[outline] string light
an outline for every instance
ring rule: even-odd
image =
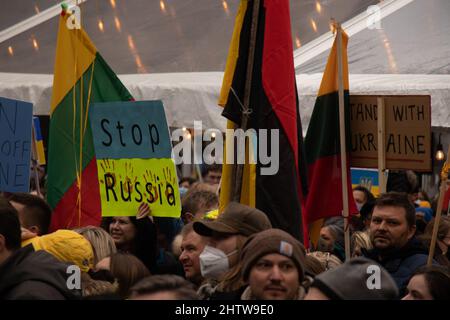
[[[315,22],[312,18],[310,21],[311,21],[311,25],[314,31],[317,32],[317,27]]]
[[[116,7],[116,3],[115,0],[110,0],[110,3],[113,9],[117,8]]]
[[[182,131],[185,132],[186,132],[187,128],[186,127],[182,127]]]
[[[36,14],[39,14],[40,12],[40,10],[38,6],[37,5],[36,3],[34,7]]]
[[[121,32],[121,24],[119,19],[116,15],[116,17],[114,17],[115,26],[118,32]]]
[[[37,40],[33,37],[32,39],[32,43],[35,50],[38,51],[39,49],[39,45]]]
[[[213,131],[211,135],[213,139],[214,138],[216,137],[216,133],[214,132]]]
[[[316,11],[319,13],[321,13],[322,9],[321,5],[319,1],[317,1],[316,4]]]
[[[301,47],[301,42],[298,36],[295,37],[296,47],[299,48]]]
[[[163,0],[160,0],[160,8],[163,13],[166,13],[166,8],[165,4]]]
[[[224,0],[222,1],[222,5],[224,9],[224,10],[228,16],[229,13],[229,10],[227,2]]]
[[[8,52],[11,57],[12,55],[13,57],[14,53],[12,46],[9,46],[8,48]]]
[[[443,161],[445,159],[445,155],[443,151],[443,146],[441,142],[441,136],[442,134],[440,132],[439,137],[439,141],[437,145],[437,151],[435,157],[437,161]]]
[[[135,47],[133,39],[134,38],[130,35],[128,35],[128,45],[131,50],[134,51],[136,50]]]
[[[98,27],[101,32],[104,32],[104,25],[102,20],[100,18],[98,22]]]

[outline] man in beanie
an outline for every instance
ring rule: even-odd
[[[242,247],[249,236],[272,227],[270,221],[262,211],[236,202],[231,202],[219,216],[216,220],[207,220],[194,222],[193,228],[196,233],[204,237],[209,237],[204,249],[199,258],[201,273],[204,278],[211,280],[215,280],[219,282],[215,288],[199,288],[200,295],[204,298],[228,299],[228,296],[218,296],[215,291],[222,292],[233,293],[229,298],[233,298],[240,296],[239,292],[244,289],[240,274],[240,265],[238,265],[238,260]]]
[[[385,269],[367,258],[354,258],[335,268],[318,275],[312,284],[304,300],[394,300],[398,298],[398,289],[393,279]]]
[[[279,229],[270,229],[261,232],[250,237],[244,246],[241,256],[242,266],[242,276],[244,281],[249,284],[241,296],[241,300],[299,300],[303,299],[305,292],[301,284],[304,278],[304,273],[306,260],[305,255],[305,249],[301,243],[286,232]]]

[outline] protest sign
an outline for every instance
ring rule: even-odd
[[[167,217],[180,217],[181,208],[178,181],[174,162],[171,158],[172,148],[163,105],[161,101],[140,101],[134,102],[96,103],[91,105],[90,120],[93,133],[103,216],[135,216],[140,204],[144,202],[148,203],[152,211],[152,216]]]
[[[385,111],[385,135],[384,133],[386,169],[393,169],[400,170],[409,169],[419,171],[431,171],[431,101],[430,96],[380,96],[384,99]],[[378,168],[378,130],[377,123],[378,115],[377,96],[350,96],[350,104],[351,112],[350,116],[351,128],[351,167]]]
[[[29,186],[31,143],[32,114],[33,108],[31,103],[15,100],[0,97],[0,191],[15,192],[29,192]]]
[[[369,169],[351,168],[352,189],[353,188],[359,185],[364,187],[368,189],[374,196],[378,196],[380,194],[379,189],[379,182],[378,171],[375,169]]]

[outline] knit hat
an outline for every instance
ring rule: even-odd
[[[193,227],[194,231],[200,235],[210,237],[215,232],[226,234],[238,234],[246,236],[249,236],[255,233],[268,229],[272,227],[270,222],[266,215],[260,210],[235,202],[231,202],[225,209],[223,213],[218,216],[216,220],[210,221],[207,220],[194,222]]]
[[[43,236],[39,236],[23,241],[21,246],[23,247],[31,243],[35,251],[42,250],[46,251],[54,256],[58,260],[63,262],[76,264],[80,269],[81,271],[86,272],[93,267],[94,255],[90,242],[81,235],[74,231],[68,230],[57,230],[57,231]]]
[[[262,257],[269,254],[276,253],[290,258],[296,266],[299,274],[300,282],[304,277],[304,273],[306,260],[305,255],[305,248],[301,243],[285,231],[278,229],[269,229],[253,235],[246,241],[242,250],[240,259],[242,262],[242,273],[244,281],[247,281],[251,269],[258,260]]]
[[[382,267],[375,262],[366,258],[359,257],[352,259],[337,267],[321,274],[317,276],[311,286],[318,289],[329,298],[333,300],[390,300],[397,299],[399,294],[398,287],[388,272]],[[380,287],[376,287],[376,281],[377,270],[379,270]],[[374,289],[369,287],[371,284],[375,285]],[[373,282],[369,277],[375,277]]]

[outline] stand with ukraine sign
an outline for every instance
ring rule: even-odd
[[[93,132],[101,200],[102,216],[135,216],[141,203],[145,202],[149,204],[153,216],[164,217],[179,217],[181,212],[180,198],[175,164],[171,157],[172,148],[163,105],[161,101],[140,101],[138,102],[115,102],[95,103],[91,105],[90,116],[91,127]]]

